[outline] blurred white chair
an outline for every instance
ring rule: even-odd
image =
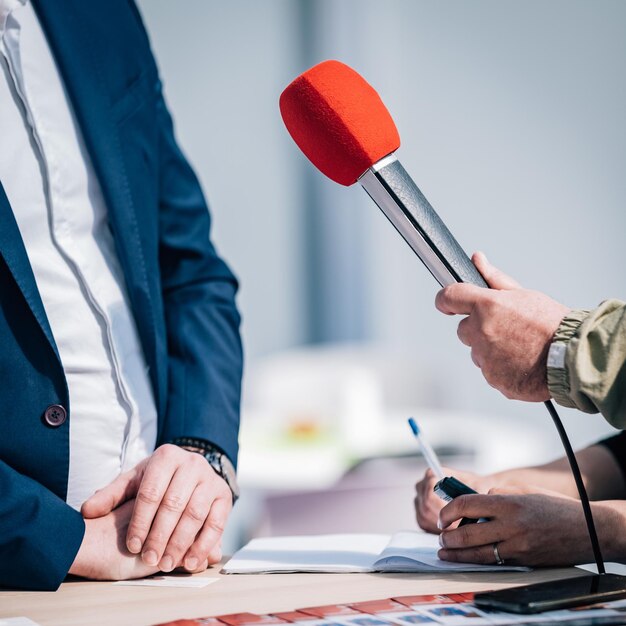
[[[316,346],[292,350],[269,357],[249,368],[246,380],[244,400],[244,422],[269,420],[274,428],[281,428],[286,432],[306,434],[307,430],[337,437],[351,450],[364,454],[376,451],[385,425],[385,415],[400,407],[429,405],[435,395],[435,385],[419,360],[412,355],[394,353],[374,345],[334,344],[327,346]]]
[[[352,378],[366,375],[375,386],[380,401],[389,407],[427,404],[433,393],[433,381],[426,370],[422,360],[410,352],[400,352],[372,344],[325,344],[294,349],[269,356],[252,365],[247,374],[245,402],[253,406],[269,406],[273,408],[289,410],[302,404],[304,398],[307,403],[306,407],[327,409],[330,405],[336,412],[338,402],[345,393]]]

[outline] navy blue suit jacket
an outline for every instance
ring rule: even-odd
[[[237,282],[209,242],[210,217],[198,181],[176,143],[171,120],[162,96],[160,79],[140,17],[132,0],[32,0],[58,65],[106,199],[110,223],[146,360],[158,410],[158,444],[180,437],[193,437],[211,441],[236,461],[242,360],[238,314],[234,300]],[[72,418],[64,371],[11,207],[0,183],[0,431],[0,587],[53,590],[62,582],[81,544],[85,526],[81,516],[65,503],[69,457],[69,430]],[[64,405],[70,417],[59,428],[48,426],[42,415],[51,404]],[[0,144],[2,151],[12,147]]]

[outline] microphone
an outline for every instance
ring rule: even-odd
[[[470,259],[397,159],[394,152],[400,147],[400,138],[393,119],[377,93],[357,72],[339,61],[327,60],[313,67],[294,80],[280,95],[280,111],[288,131],[301,150],[321,172],[336,182],[348,186],[358,181],[440,284],[445,287],[456,282],[467,282],[483,287],[489,287]]]
[[[327,60],[309,69],[290,83],[281,94],[279,104],[282,117],[289,133],[302,151],[321,172],[336,182],[348,187],[358,181],[443,288],[459,281],[487,288],[487,283],[395,156],[401,142],[396,126],[377,92],[357,72],[337,60]],[[576,459],[564,428],[552,403],[549,399],[544,403],[553,420],[565,450],[579,494],[599,575],[607,576],[588,498]],[[617,577],[616,585],[626,597],[626,578]],[[532,587],[540,597],[544,590],[540,584]],[[596,587],[586,598],[598,598]]]

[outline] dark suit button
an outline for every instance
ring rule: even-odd
[[[59,405],[50,405],[45,411],[44,416],[44,420],[46,424],[50,426],[55,428],[61,426],[65,422],[67,418],[67,414],[66,410],[63,406]]]

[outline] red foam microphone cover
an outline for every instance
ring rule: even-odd
[[[391,116],[376,91],[357,72],[339,61],[327,60],[309,69],[293,81],[282,93],[280,99],[280,110],[285,124],[291,136],[302,151],[319,170],[334,181],[347,186],[352,184],[376,162],[396,150],[400,145],[399,134]]]

